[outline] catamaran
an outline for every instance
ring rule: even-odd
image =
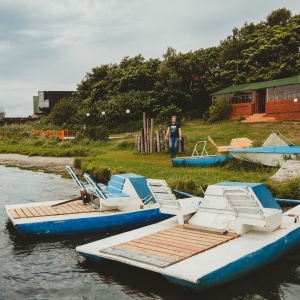
[[[132,173],[113,175],[107,185],[97,184],[93,178],[88,174],[84,174],[87,184],[82,183],[71,167],[67,166],[66,168],[77,185],[80,189],[80,196],[71,200],[63,201],[47,201],[8,205],[5,206],[7,214],[17,231],[24,236],[36,236],[65,235],[117,230],[123,230],[143,226],[164,220],[171,217],[172,215],[160,212],[159,204],[152,195],[147,183],[150,180],[142,176]]]
[[[270,135],[261,147],[248,148],[238,149],[229,149],[230,153],[236,158],[261,164],[269,166],[281,166],[288,160],[294,159],[295,160],[299,160],[300,156],[300,146],[296,146],[279,132],[272,132]]]
[[[77,247],[76,251],[88,259],[100,261],[115,261],[160,274],[169,281],[184,288],[197,292],[203,292],[237,279],[273,262],[300,246],[300,200],[289,200],[297,205],[284,212],[277,203],[285,200],[276,201],[264,184],[259,183],[229,182],[224,182],[208,186],[203,199],[198,203],[190,203],[184,206],[180,205],[170,192],[159,182],[148,182],[149,187],[157,201],[160,202],[162,212],[175,214],[176,216],[158,223]],[[159,188],[159,192],[155,192]]]

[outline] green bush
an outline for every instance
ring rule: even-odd
[[[211,122],[219,121],[228,119],[232,108],[231,109],[231,105],[228,100],[229,99],[221,98],[219,99],[215,99],[213,102],[213,104],[209,109],[210,116],[209,119]]]
[[[85,130],[85,134],[89,139],[96,140],[104,140],[108,139],[108,133],[107,129],[103,126],[88,126]]]
[[[287,199],[294,199],[299,200],[300,198],[300,179],[298,176],[298,178],[287,180],[282,183],[271,181],[266,182],[266,185],[269,189],[274,197],[278,198]]]

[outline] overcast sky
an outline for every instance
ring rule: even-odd
[[[213,46],[218,46],[220,41],[230,35],[234,26],[239,28],[245,23],[263,21],[270,12],[283,7],[291,10],[294,15],[300,13],[300,0],[294,0],[49,0],[0,0],[0,105],[5,111],[7,117],[27,116],[33,113],[32,97],[40,91],[59,90],[75,90],[76,86],[93,67],[108,63],[119,63],[124,56],[134,56],[140,53],[147,59],[152,58],[161,58],[169,46],[183,53]]]

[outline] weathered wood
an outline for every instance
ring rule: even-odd
[[[153,153],[153,149],[154,135],[154,120],[155,119],[151,118],[150,123],[150,138],[149,136],[150,142],[150,151],[148,152]]]
[[[147,121],[146,114],[147,113],[143,112],[143,121],[144,137],[144,152],[147,153],[148,153],[147,144],[147,134],[148,136],[147,127]]]
[[[207,232],[203,232],[200,230],[195,230],[187,229],[181,226],[177,226],[164,230],[127,242],[108,248],[98,251],[118,256],[163,268],[210,249],[216,247],[239,236],[236,235],[220,235],[219,233]]]
[[[160,143],[159,131],[156,131],[156,141],[157,149],[156,147],[157,152],[161,152]]]
[[[159,256],[152,254],[146,253],[148,254],[146,254],[142,252],[129,249],[125,249],[117,246],[113,247],[111,247],[106,249],[100,250],[100,253],[105,253],[118,256],[119,257],[127,258],[128,259],[146,263],[152,265],[159,267],[166,267],[177,261],[177,260]]]

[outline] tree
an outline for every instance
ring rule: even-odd
[[[0,110],[0,119],[1,119],[5,118],[6,114],[5,110],[1,107]]]
[[[266,23],[267,25],[272,27],[277,25],[280,26],[286,26],[290,19],[292,15],[291,11],[286,9],[287,8],[281,8],[283,9],[279,9],[272,12],[266,17],[267,21]]]

